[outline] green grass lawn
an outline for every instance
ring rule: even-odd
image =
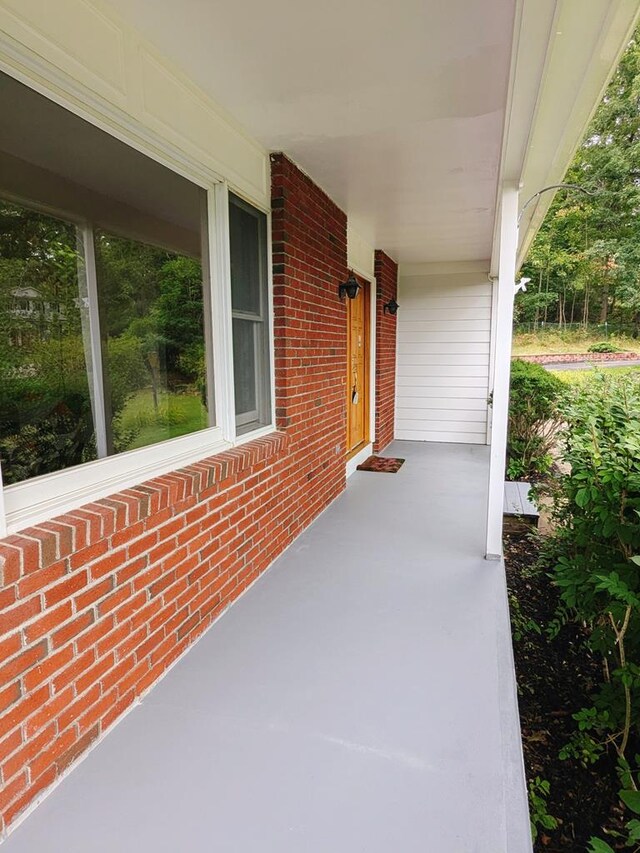
[[[543,332],[522,332],[514,334],[512,351],[514,355],[542,355],[576,353],[585,353],[592,344],[603,342],[604,338],[583,330],[564,330],[550,329]],[[640,353],[640,339],[610,335],[606,340],[621,350]]]
[[[154,409],[152,389],[148,388],[139,391],[128,400],[119,418],[120,427],[124,431],[134,430],[135,436],[127,445],[127,449],[134,449],[193,432],[207,427],[207,413],[198,394],[183,394],[159,393],[158,409]]]
[[[589,369],[577,370],[557,370],[549,371],[564,382],[573,385],[580,385],[585,383],[595,372],[611,374],[615,373],[620,374],[634,374],[640,378],[640,367],[598,367]]]

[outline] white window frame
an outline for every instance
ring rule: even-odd
[[[239,437],[254,436],[257,431],[273,427],[275,414],[274,399],[275,388],[274,383],[273,320],[273,292],[272,265],[269,261],[271,244],[271,214],[238,194],[233,193],[239,200],[248,206],[265,215],[266,260],[260,257],[260,265],[266,263],[266,294],[263,290],[261,276],[260,289],[260,314],[231,308],[233,333],[233,319],[246,320],[253,324],[255,373],[256,379],[256,409],[235,415],[235,423],[236,437],[246,424],[257,423],[254,429],[241,432]],[[267,411],[265,404],[265,387],[268,383],[270,404]],[[266,348],[262,338],[265,328],[267,336]],[[267,424],[260,423],[260,417],[266,417]],[[265,378],[265,367],[269,375]],[[265,366],[265,357],[268,362]],[[257,334],[261,329],[261,335]],[[233,360],[233,348],[231,354]]]
[[[158,135],[152,147],[143,144],[134,132],[87,115],[77,104],[61,98],[54,99],[65,108],[189,180],[207,192],[208,258],[203,258],[203,270],[208,267],[209,293],[204,293],[205,317],[205,333],[212,336],[214,394],[216,425],[190,434],[114,455],[3,487],[0,464],[0,538],[117,492],[271,433],[275,430],[275,394],[273,292],[271,253],[271,212],[234,189],[234,193],[251,205],[266,214],[268,302],[268,344],[271,391],[270,423],[243,434],[237,435],[235,416],[229,234],[229,188],[225,180],[214,175],[203,179],[203,170],[197,162],[176,167],[168,144]],[[22,80],[51,100],[51,93],[25,79]]]

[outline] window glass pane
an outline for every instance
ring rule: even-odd
[[[6,483],[194,432],[214,424],[211,327],[205,190],[0,71],[0,112],[4,120],[0,143],[0,197],[20,202],[2,207],[0,227],[0,452]]]
[[[269,325],[268,318],[267,235],[267,216],[236,197],[230,194],[230,244],[233,322],[234,372],[236,423],[238,433],[246,432],[271,422]]]
[[[91,354],[88,335],[88,307],[82,246],[73,224],[0,200],[0,451],[3,479],[6,485],[96,459],[96,445],[92,409]]]
[[[261,316],[261,253],[263,249],[260,232],[261,221],[259,211],[251,211],[238,200],[233,199],[230,208],[230,250],[232,293],[232,306],[234,311],[248,312]]]
[[[111,452],[120,452],[152,444],[202,429],[208,426],[202,275],[202,267],[198,259],[134,240],[119,237],[98,229],[95,242],[101,331],[103,343],[104,381]]]
[[[255,321],[233,318],[234,380],[236,411],[237,415],[247,415],[250,422],[258,417],[256,370]]]

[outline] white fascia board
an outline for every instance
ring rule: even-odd
[[[349,269],[368,278],[374,278],[374,249],[354,228],[349,222],[347,228],[347,265]]]
[[[587,5],[567,0],[519,0],[514,29],[512,61],[498,187],[498,193],[505,182],[516,182],[520,187],[520,207],[543,187],[561,182],[633,32],[640,10],[639,0],[593,0]],[[521,221],[517,264],[519,268],[554,197],[554,192],[547,192],[527,210]],[[495,224],[491,272],[497,274],[499,253],[499,229]]]

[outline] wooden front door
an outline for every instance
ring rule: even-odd
[[[347,456],[353,455],[369,442],[369,381],[370,377],[369,360],[369,342],[370,290],[368,282],[358,278],[361,287],[355,299],[346,299],[347,309],[347,379],[346,384],[347,402]]]

